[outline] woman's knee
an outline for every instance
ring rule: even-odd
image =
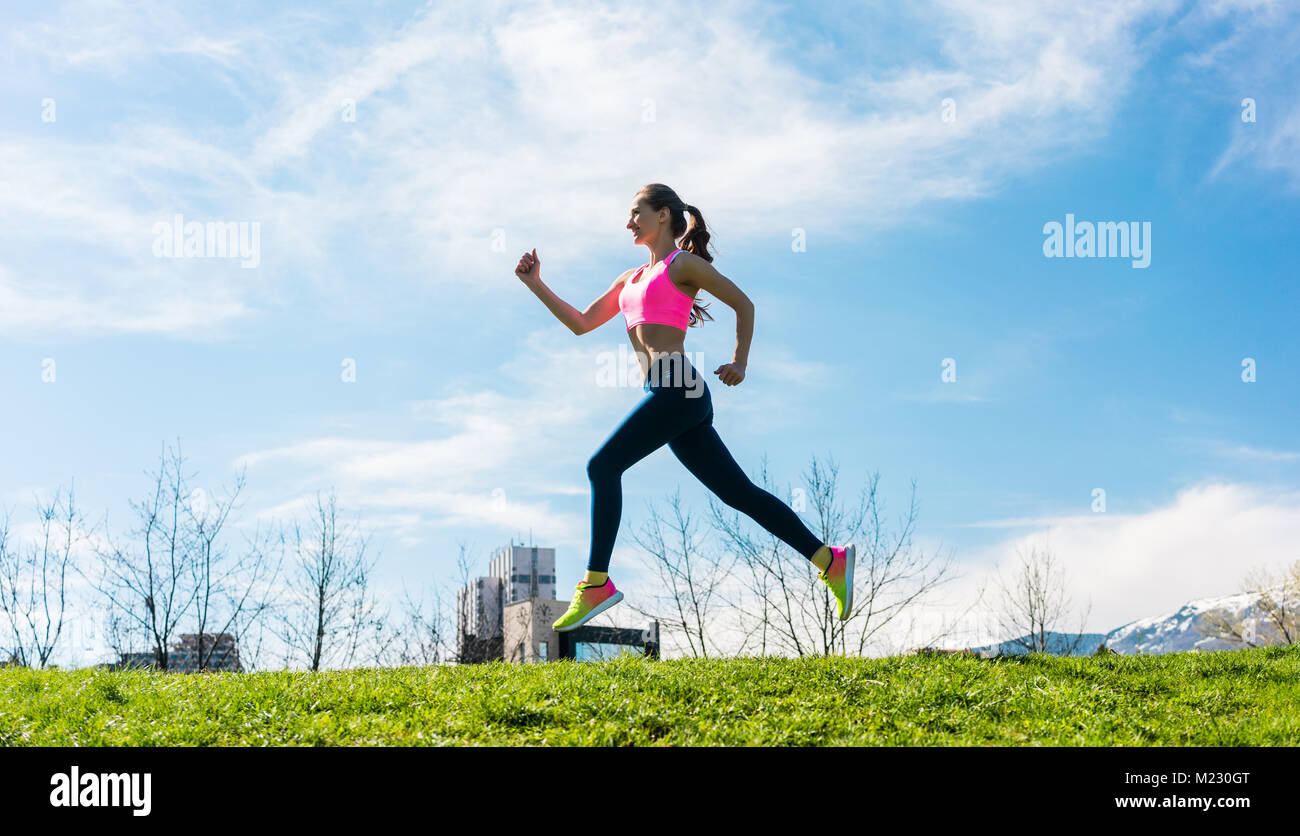
[[[780,500],[751,481],[747,481],[744,485],[739,485],[732,487],[724,501],[732,507],[752,516],[762,513],[770,508],[772,504],[783,505]]]
[[[754,505],[755,495],[747,488],[752,487],[752,482],[748,486],[727,483],[713,486],[714,493],[723,502],[734,509],[746,512]]]
[[[620,479],[623,470],[618,467],[614,459],[604,450],[600,450],[590,458],[587,465],[587,472],[589,479],[592,483],[613,479]]]

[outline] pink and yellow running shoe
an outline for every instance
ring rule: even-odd
[[[585,580],[579,582],[575,588],[577,590],[567,611],[553,623],[553,627],[558,633],[572,630],[586,623],[596,616],[614,606],[623,599],[623,594],[616,589],[611,579],[607,578],[605,584],[600,586],[589,585]]]
[[[830,547],[833,559],[825,572],[819,572],[818,577],[831,591],[839,604],[839,617],[841,621],[847,620],[851,612],[853,603],[853,582],[855,563],[855,548],[852,543],[842,548]]]

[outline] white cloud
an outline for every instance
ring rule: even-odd
[[[962,558],[965,575],[944,594],[950,604],[973,602],[978,583],[993,580],[995,571],[1010,580],[1018,564],[1016,549],[1047,542],[1066,570],[1067,592],[1077,605],[1076,617],[1090,600],[1092,607],[1086,629],[1102,633],[1144,617],[1173,611],[1190,600],[1239,592],[1247,570],[1259,565],[1276,570],[1297,560],[1296,543],[1300,542],[1300,492],[1283,492],[1263,486],[1215,482],[1185,488],[1168,505],[1141,513],[1125,514],[1110,512],[1054,518],[991,521],[984,526],[1034,529]],[[1012,636],[991,636],[989,619],[971,621],[979,626],[970,643]],[[1060,628],[1068,630],[1078,627],[1077,620]]]
[[[915,13],[914,26],[942,43],[942,54],[909,67],[855,69],[849,77],[823,79],[793,64],[748,5],[682,6],[682,16],[596,4],[579,10],[558,4],[427,9],[385,35],[364,29],[353,44],[332,42],[310,13],[285,13],[231,31],[157,7],[136,11],[113,4],[90,4],[14,33],[13,45],[90,72],[105,66],[137,83],[146,71],[131,54],[180,49],[211,59],[245,106],[214,130],[143,103],[102,139],[70,141],[61,126],[39,125],[41,135],[5,136],[15,187],[0,202],[0,218],[18,241],[33,237],[87,243],[125,258],[125,265],[89,268],[81,282],[35,253],[9,271],[101,316],[99,330],[210,334],[269,305],[294,302],[296,292],[354,293],[356,266],[383,252],[383,280],[415,287],[455,283],[471,291],[500,292],[484,275],[505,274],[517,251],[536,246],[561,276],[628,242],[621,223],[628,198],[645,181],[666,181],[706,212],[724,247],[797,224],[843,240],[905,221],[923,206],[990,193],[1007,177],[1049,163],[1100,135],[1143,55],[1137,25],[1172,6],[1164,2],[1106,5],[940,2]],[[141,260],[140,239],[156,215],[190,207],[211,219],[261,218],[271,252],[255,286],[229,277],[184,285],[186,302],[151,300],[132,277]],[[56,311],[25,326],[30,332],[94,329],[92,314],[63,317]],[[938,102],[948,95],[957,100],[957,121],[942,122]],[[357,122],[343,124],[338,110],[344,97],[357,100]],[[488,246],[494,230],[505,230],[506,252]],[[846,95],[865,104],[859,111],[843,106]],[[14,302],[40,304],[42,297],[14,296]],[[642,121],[652,99],[655,121]],[[690,28],[671,23],[689,13]],[[209,328],[192,327],[207,312]]]

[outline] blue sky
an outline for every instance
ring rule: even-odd
[[[640,397],[640,386],[598,387],[597,366],[627,340],[621,318],[577,339],[511,273],[520,252],[537,247],[546,283],[579,309],[648,255],[622,226],[639,186],[664,181],[706,214],[718,248],[715,265],[757,304],[748,378],[734,389],[712,380],[716,426],[742,466],[796,485],[811,456],[834,456],[849,494],[875,469],[893,508],[917,479],[922,546],[951,549],[965,576],[949,593],[955,603],[1030,538],[1052,538],[1098,631],[1236,588],[1249,565],[1290,563],[1300,529],[1299,353],[1296,230],[1300,192],[1300,14],[1283,2],[952,3],[663,5],[637,10],[607,4],[227,4],[220,7],[104,2],[6,4],[0,97],[0,372],[6,452],[0,494],[16,525],[30,523],[30,501],[75,478],[82,505],[120,530],[128,496],[141,496],[163,441],[180,437],[203,486],[215,491],[248,465],[245,522],[301,512],[316,490],[332,487],[376,536],[385,593],[450,575],[459,539],[482,555],[515,537],[558,548],[562,589],[584,568],[589,527],[585,461]],[[633,594],[643,579],[628,531],[676,485],[702,510],[706,494],[664,448],[625,475],[625,517],[612,569]],[[188,220],[259,223],[259,264],[245,269],[236,258],[156,258],[154,225],[179,213]],[[1075,219],[1150,223],[1152,260],[1045,258],[1043,226]],[[735,317],[715,300],[713,321],[687,336],[710,370],[731,357]],[[1106,490],[1106,513],[1092,512],[1093,489]],[[1242,359],[1255,359],[1257,380],[1242,382]],[[956,361],[956,381],[940,381],[945,357]],[[340,380],[344,359],[356,362],[356,382]],[[56,361],[56,381],[41,380],[44,360]],[[1243,98],[1255,100],[1255,122],[1243,121]]]

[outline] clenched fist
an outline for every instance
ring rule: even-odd
[[[526,284],[537,281],[540,277],[540,262],[535,248],[530,252],[525,252],[521,257],[515,271],[515,275]]]
[[[731,363],[722,365],[715,370],[714,374],[719,375],[720,381],[726,385],[733,386],[739,384],[745,377],[745,364]]]

